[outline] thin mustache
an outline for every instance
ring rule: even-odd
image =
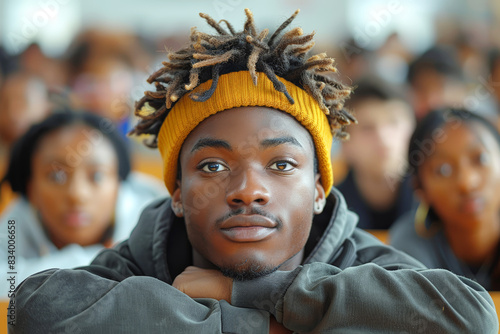
[[[276,224],[276,228],[280,229],[281,228],[283,224],[281,219],[277,217],[272,214],[265,211],[261,209],[256,207],[253,207],[248,211],[241,208],[236,210],[232,210],[216,220],[216,226],[220,226],[220,224],[231,217],[243,214],[248,215],[260,215],[265,217],[271,220],[272,221]]]

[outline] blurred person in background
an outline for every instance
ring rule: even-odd
[[[112,121],[130,146],[133,164],[133,169],[153,176],[162,180],[162,164],[159,155],[144,148],[142,144],[143,138],[131,138],[126,136],[131,127],[133,119],[133,93],[142,95],[148,86],[144,84],[146,73],[152,71],[147,64],[150,59],[147,51],[152,51],[145,39],[140,39],[135,35],[120,31],[88,30],[82,32],[75,40],[68,50],[66,57],[68,69],[68,85],[71,89],[75,106],[99,115]],[[141,84],[136,83],[140,79]]]
[[[14,191],[22,195],[7,208],[0,221],[2,244],[0,251],[2,262],[7,261],[7,231],[10,221],[15,221],[17,284],[32,273],[53,267],[66,268],[88,264],[100,250],[128,237],[139,217],[141,211],[150,201],[166,194],[163,187],[149,178],[135,173],[130,173],[130,159],[128,149],[122,138],[109,121],[91,113],[56,112],[43,121],[32,126],[13,146],[6,176],[3,181],[8,182]],[[2,295],[8,290],[3,279],[1,287]]]
[[[415,59],[410,64],[408,70],[407,79],[410,86],[411,101],[417,120],[421,119],[431,110],[449,105],[462,105],[466,96],[466,88],[463,79],[463,74],[455,48],[440,45],[436,45],[431,48]]]
[[[64,89],[67,78],[67,73],[64,61],[60,59],[49,57],[45,54],[37,43],[32,43],[23,51],[17,56],[20,68],[32,75],[41,78],[46,84],[49,90],[59,90]]]
[[[475,280],[488,290],[500,290],[500,284],[500,161],[500,136],[493,125],[480,116],[463,109],[444,109],[429,113],[418,125],[411,139],[409,150],[409,158],[415,191],[420,200],[419,209],[402,217],[390,230],[390,241],[393,246],[408,253],[430,268],[444,268],[458,274]]]
[[[466,87],[467,97],[462,97],[462,101],[450,106],[461,107],[478,114],[494,123],[498,122],[498,102],[495,92],[498,88],[494,85],[500,85],[500,77],[495,78],[495,49],[491,50],[491,44],[488,39],[487,34],[482,27],[458,26],[456,36],[447,43],[455,49],[463,75],[463,82]]]
[[[48,115],[50,107],[49,95],[47,86],[41,78],[33,75],[25,71],[20,71],[9,74],[4,80],[4,82],[0,87],[0,139],[3,145],[9,147],[33,124],[42,120]]]
[[[80,106],[85,109],[109,119],[119,127],[122,133],[126,133],[128,131],[131,108],[128,103],[128,99],[132,85],[132,77],[130,65],[124,60],[117,57],[113,57],[109,56],[104,58],[94,58],[87,60],[75,79],[71,86]]]
[[[496,125],[498,130],[500,131],[500,48],[495,48],[490,50],[488,54],[488,88],[491,93],[489,99],[491,108],[493,111],[494,116],[492,120]]]
[[[405,84],[409,63],[413,57],[412,53],[408,50],[403,42],[401,36],[395,32],[388,36],[384,43],[375,50],[373,60],[372,69],[375,75],[392,84]]]
[[[131,128],[130,124],[132,113],[132,103],[131,92],[134,87],[134,76],[138,67],[145,66],[149,59],[141,44],[136,36],[122,32],[111,32],[95,30],[89,30],[81,33],[70,47],[66,55],[68,70],[68,85],[74,92],[79,107],[107,118],[111,120],[119,129],[124,136]],[[140,70],[146,71],[145,67]]]
[[[345,84],[350,85],[359,80],[368,73],[372,72],[371,62],[374,53],[359,45],[353,37],[343,42],[339,43],[338,47],[333,52],[336,60],[337,66],[343,70],[334,76]]]
[[[48,88],[42,79],[25,71],[14,71],[6,75],[2,85],[0,85],[0,175],[3,175],[8,161],[8,152],[15,141],[33,124],[40,121],[48,115],[50,107]],[[6,207],[16,196],[12,191],[7,183],[0,186],[0,214]]]
[[[358,121],[357,125],[350,127],[347,131],[350,135],[349,140],[342,143],[342,150],[341,154],[349,168],[346,178],[336,186],[344,195],[349,209],[357,213],[359,217],[358,227],[365,229],[387,229],[400,216],[411,209],[414,204],[414,200],[409,178],[405,177],[406,171],[406,159],[408,143],[415,124],[414,114],[404,95],[393,87],[379,79],[369,78],[358,82],[354,93],[346,104],[353,112]]]

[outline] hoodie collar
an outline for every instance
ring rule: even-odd
[[[347,206],[344,198],[336,188],[332,188],[331,193],[328,197],[326,205],[322,213],[318,215],[314,218],[310,236],[306,248],[306,258],[303,263],[306,264],[308,263],[319,262],[331,263],[343,244],[353,233],[357,224],[358,216],[347,209]],[[313,250],[307,252],[308,248]]]

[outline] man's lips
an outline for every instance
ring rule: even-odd
[[[235,215],[222,222],[219,227],[224,236],[230,240],[236,242],[255,242],[263,240],[276,231],[277,224],[268,218],[261,215]]]
[[[256,214],[249,214],[251,215],[243,214],[237,214],[239,215],[234,215],[223,221],[219,226],[222,229],[228,229],[238,227],[250,227],[255,226],[260,227],[273,228],[278,224],[274,222],[270,219],[262,215]]]

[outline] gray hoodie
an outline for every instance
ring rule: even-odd
[[[270,314],[288,328],[298,333],[498,333],[498,321],[493,303],[489,295],[479,284],[445,270],[427,269],[419,262],[389,246],[384,245],[370,235],[356,228],[357,216],[348,210],[342,196],[334,189],[323,214],[316,216],[305,250],[306,255],[303,265],[292,271],[279,271],[259,279],[233,283],[232,304],[207,298],[193,299],[171,286],[172,280],[190,264],[192,256],[183,221],[174,216],[168,200],[157,201],[147,208],[129,239],[114,249],[103,251],[89,266],[72,270],[49,270],[33,275],[19,286],[14,301],[14,319],[10,318],[9,333],[16,333],[234,333],[268,333]]]

